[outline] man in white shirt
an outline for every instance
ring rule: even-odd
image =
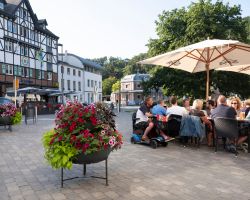
[[[174,96],[172,96],[170,100],[170,102],[172,105],[172,106],[168,108],[166,114],[168,115],[173,114],[182,116],[189,113],[188,112],[184,107],[182,107],[177,105],[177,98]]]

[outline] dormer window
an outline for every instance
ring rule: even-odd
[[[2,9],[4,9],[4,4],[2,3],[0,3],[0,9],[4,10]]]

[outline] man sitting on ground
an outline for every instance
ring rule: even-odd
[[[151,108],[153,104],[153,101],[151,97],[147,97],[144,102],[137,111],[136,116],[137,119],[136,122],[135,126],[142,130],[145,130],[143,136],[142,135],[142,140],[148,140],[148,136],[147,136],[150,131],[151,131],[154,126],[153,122],[149,120],[148,116],[149,117],[151,117],[153,116],[150,111]]]

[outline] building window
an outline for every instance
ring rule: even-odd
[[[23,10],[21,9],[20,8],[19,13],[20,17],[23,18]]]
[[[24,75],[25,77],[29,77],[29,68],[23,68],[24,70]]]
[[[101,82],[99,80],[99,88],[101,88]]]
[[[81,77],[81,71],[79,69],[78,74],[78,76]]]
[[[94,86],[97,87],[97,82],[96,80]]]
[[[73,81],[73,90],[76,91],[76,81]]]
[[[35,39],[35,35],[33,30],[31,30],[30,33],[30,39],[33,40]]]
[[[92,81],[91,79],[91,87],[95,86],[93,85],[94,83],[93,79]]]
[[[15,65],[14,68],[14,75],[18,76],[18,66]]]
[[[88,104],[91,103],[90,94],[89,92],[88,95]]]
[[[70,68],[67,68],[67,74],[70,75]]]
[[[6,68],[5,70],[6,74],[11,75],[13,75],[13,66],[11,65],[6,65],[5,64]]]
[[[52,39],[51,38],[47,38],[47,46],[52,47]]]
[[[139,84],[136,86],[139,88],[142,86]]]
[[[126,84],[125,86],[127,89],[129,85]]]
[[[12,21],[9,21],[8,19],[7,24],[7,29],[10,33],[11,32],[13,31],[12,27],[13,29],[12,25]]]
[[[41,72],[42,79],[45,79],[45,73],[46,72],[42,71]]]
[[[61,79],[61,89],[64,90],[65,89],[64,84],[64,79]]]
[[[9,41],[5,41],[5,50],[11,52],[13,51],[13,43]]]
[[[73,70],[73,76],[77,75],[76,74],[76,70],[74,68]]]
[[[47,54],[47,62],[53,63],[52,62],[52,55],[51,54]]]
[[[78,90],[81,91],[81,82],[78,82]]]
[[[140,99],[142,97],[139,95],[137,95],[137,99]]]
[[[21,54],[21,55],[28,56],[28,47],[21,46],[20,49],[21,47],[21,52],[20,50]]]
[[[33,69],[30,68],[29,70],[30,74],[30,77],[33,77]]]
[[[47,76],[48,80],[52,80],[52,72],[47,72]]]
[[[64,68],[65,67],[61,66],[61,71],[62,75],[64,72]]]
[[[3,63],[2,65],[2,74],[5,74],[6,72],[6,67]]]
[[[34,38],[37,43],[39,40],[38,33],[36,31],[34,34]]]
[[[23,18],[26,19],[27,19],[27,13],[24,9],[23,11]]]
[[[13,23],[13,33],[17,34],[18,32],[18,25],[15,23]]]
[[[37,69],[36,72],[36,77],[37,79],[41,79],[41,74],[40,70]]]
[[[67,85],[69,92],[70,90],[70,80],[67,80]]]
[[[102,101],[101,94],[99,94],[99,101]]]
[[[80,95],[80,102],[84,101],[83,100],[82,95]]]
[[[87,82],[87,86],[90,87],[90,80],[88,78]]]
[[[2,3],[0,3],[0,9],[4,10],[2,9],[4,9],[4,4]]]
[[[19,66],[18,69],[18,76],[22,76],[23,74],[22,67]]]

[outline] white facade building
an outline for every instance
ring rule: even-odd
[[[25,87],[29,86],[43,88],[57,88],[58,86],[57,66],[58,46],[58,40],[59,38],[46,28],[48,22],[44,19],[39,21],[28,0],[0,0],[0,96],[3,96],[8,88],[12,88],[12,83],[15,76],[19,79],[20,87]]]
[[[60,54],[58,58],[59,60],[59,70],[58,74],[59,82],[59,89],[66,95],[68,99],[72,100],[76,99],[81,102],[86,103],[91,103],[103,100],[102,99],[102,78],[101,71],[102,67],[98,64],[88,60],[80,57],[73,54],[65,53],[67,54]]]

